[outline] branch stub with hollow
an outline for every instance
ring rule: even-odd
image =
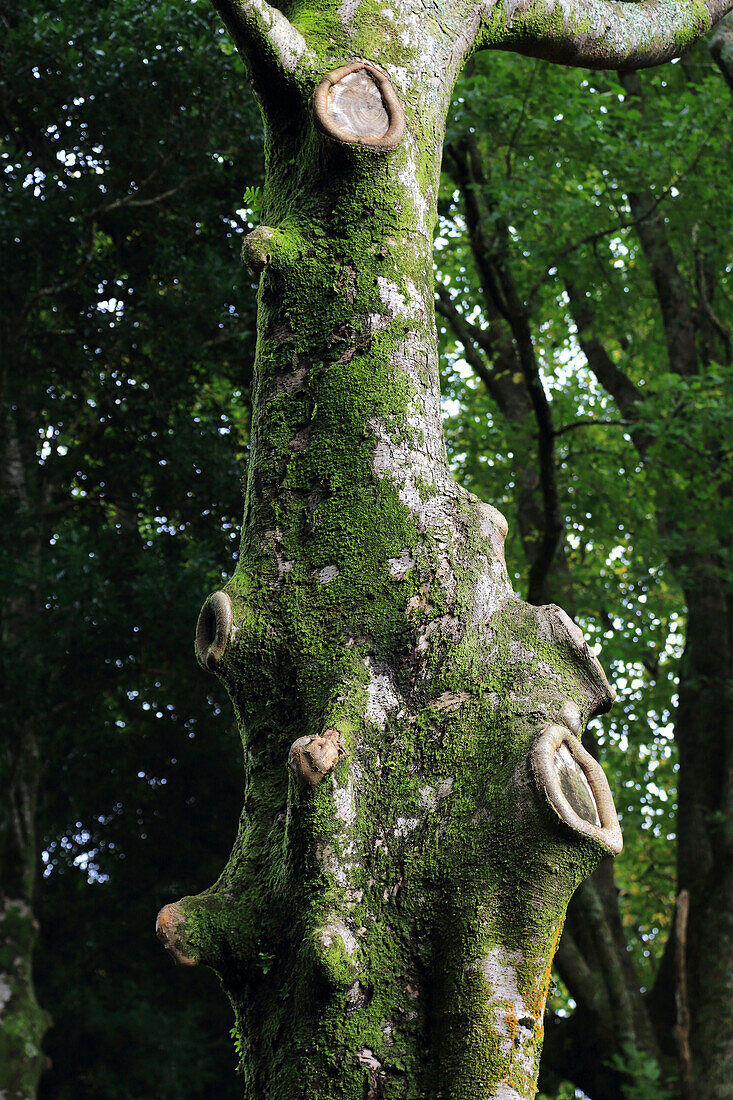
[[[203,605],[197,621],[195,646],[198,661],[202,668],[213,673],[216,669],[226,649],[232,629],[232,608],[228,595],[222,591],[217,591],[210,596]]]
[[[405,133],[405,116],[403,107],[388,76],[368,62],[358,61],[340,67],[327,73],[315,90],[313,97],[313,110],[316,123],[327,136],[343,144],[352,144],[382,152],[390,151],[399,145]]]
[[[551,808],[564,824],[579,833],[602,844],[613,855],[619,854],[623,846],[622,835],[609,785],[601,766],[565,726],[550,724],[544,728],[532,752],[532,769],[538,786],[544,793]]]
[[[331,772],[345,751],[341,734],[336,728],[329,728],[320,736],[306,736],[299,738],[292,744],[288,758],[288,764],[299,786],[304,789],[315,787]]]

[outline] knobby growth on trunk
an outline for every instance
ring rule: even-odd
[[[622,842],[611,795],[600,768],[578,741],[587,720],[611,706],[613,693],[577,627],[559,607],[525,604],[511,591],[502,554],[506,525],[500,514],[453,483],[441,432],[432,269],[432,247],[445,121],[456,76],[473,49],[504,49],[575,65],[627,69],[664,61],[678,53],[725,12],[725,3],[527,3],[494,6],[451,0],[429,10],[405,0],[384,8],[367,1],[271,8],[262,0],[214,1],[248,67],[262,108],[267,148],[263,222],[244,242],[244,262],[261,275],[252,443],[239,564],[229,584],[205,602],[196,631],[196,656],[228,687],[243,738],[246,786],[240,829],[227,867],[211,889],[164,907],[157,920],[160,938],[180,964],[213,966],[234,1006],[247,1096],[277,1098],[450,1097],[459,1100],[530,1098],[535,1092],[550,966],[572,891]],[[556,538],[552,486],[546,479],[544,499],[549,535],[534,585],[539,594]],[[530,392],[540,401],[528,335],[522,365]]]
[[[554,963],[576,1006],[573,1015],[553,1018],[542,1052],[545,1077],[571,1080],[595,1100],[617,1100],[641,1058],[676,1080],[679,1097],[729,1098],[733,1084],[730,923],[732,878],[730,837],[720,825],[730,819],[732,789],[728,780],[730,648],[725,641],[730,614],[724,554],[710,549],[721,545],[701,502],[692,498],[683,510],[664,482],[652,513],[684,595],[689,624],[675,720],[675,738],[680,752],[678,833],[679,893],[663,960],[648,994],[633,964],[611,861],[605,861],[573,895]],[[513,449],[518,525],[529,577],[529,602],[558,602],[572,609],[576,601],[563,541],[549,535],[562,528],[555,484],[561,473],[553,439],[578,428],[627,426],[640,461],[648,470],[669,468],[669,454],[644,418],[645,394],[633,377],[649,377],[650,365],[630,352],[619,362],[604,345],[597,303],[567,258],[597,238],[578,238],[578,226],[567,220],[555,245],[559,271],[549,268],[561,282],[583,354],[601,386],[611,395],[623,419],[582,418],[562,427],[555,427],[550,403],[531,399],[530,384],[542,385],[534,341],[522,335],[530,324],[538,334],[537,282],[524,299],[516,291],[519,267],[508,232],[513,210],[502,205],[501,135],[490,128],[478,139],[467,117],[463,136],[445,149],[444,164],[460,196],[467,238],[480,289],[480,309],[491,326],[485,330],[467,319],[475,300],[467,304],[441,285],[435,305],[464,349],[465,357],[515,436],[530,443]],[[674,238],[653,189],[638,184],[628,195],[631,220],[656,296],[669,371],[683,379],[700,378],[711,361],[731,363],[731,335],[719,317],[717,274],[695,223],[689,240]],[[707,38],[708,49],[729,86],[733,88],[730,13]],[[722,436],[708,432],[704,456],[724,495],[726,458]],[[626,107],[650,114],[638,74],[620,73]],[[694,257],[691,277],[679,263],[680,244]],[[699,58],[682,63],[687,80],[695,82]],[[708,643],[713,632],[722,640],[714,648]]]

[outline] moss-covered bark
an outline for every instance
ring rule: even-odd
[[[550,965],[571,892],[618,843],[607,791],[587,772],[600,818],[587,813],[556,773],[559,747],[587,768],[570,732],[610,705],[612,693],[577,629],[558,608],[524,605],[510,590],[503,559],[504,518],[452,482],[442,441],[433,302],[432,245],[444,126],[454,78],[481,30],[483,44],[512,43],[511,18],[464,2],[436,7],[341,3],[289,9],[290,19],[256,0],[217,4],[250,66],[265,120],[267,177],[262,226],[245,241],[244,259],[261,277],[253,436],[240,559],[235,576],[202,616],[197,645],[200,660],[224,679],[236,710],[244,747],[246,793],[239,834],[221,879],[207,892],[165,907],[159,918],[160,936],[179,962],[211,964],[235,1006],[246,1095],[280,1100],[385,1097],[521,1100],[534,1096]],[[406,132],[395,149],[337,141],[314,122],[311,97],[327,73],[362,58],[388,75],[406,114]],[[567,16],[568,35],[583,30]]]
[[[35,999],[31,962],[38,927],[33,910],[38,860],[36,840],[36,818],[41,765],[36,710],[40,664],[24,661],[28,636],[33,636],[38,620],[39,601],[36,580],[40,536],[30,532],[22,546],[23,561],[27,570],[24,590],[8,589],[0,624],[0,643],[3,653],[0,700],[0,888],[0,1099],[5,1100],[33,1100],[48,1059],[41,1052],[41,1042],[51,1020]],[[4,419],[0,453],[0,489],[8,517],[14,517],[16,509],[29,511],[28,449],[18,430],[20,415],[10,414]],[[24,668],[22,680],[5,675],[14,662]],[[35,429],[31,425],[31,447]],[[18,530],[11,522],[8,529]]]
[[[38,927],[32,910],[33,888],[36,871],[36,852],[34,826],[39,768],[37,743],[31,723],[19,724],[13,729],[9,729],[0,759],[0,778],[6,796],[0,809],[0,878],[4,890],[0,895],[0,1095],[7,1100],[33,1100],[47,1060],[41,1051],[41,1043],[49,1023],[49,1017],[37,1004],[32,979],[32,955]]]

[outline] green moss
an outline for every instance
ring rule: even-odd
[[[47,1065],[47,1060],[41,1049],[43,1037],[50,1024],[50,1019],[37,1003],[33,987],[30,959],[37,932],[35,920],[28,906],[24,902],[7,901],[0,915],[0,985],[2,989],[2,1007],[0,1011],[0,1093],[9,1100],[29,1100],[36,1095],[39,1080]]]
[[[388,156],[331,143],[312,127],[306,88],[302,99],[268,115],[264,207],[270,259],[261,278],[253,426],[240,561],[228,586],[236,629],[219,667],[236,709],[245,751],[245,806],[231,857],[216,886],[198,899],[184,899],[189,938],[202,959],[214,964],[234,1005],[246,1094],[280,1100],[363,1100],[366,1095],[489,1097],[502,1079],[531,1097],[541,1041],[539,1022],[519,1059],[509,1027],[518,1007],[491,987],[483,969],[498,950],[509,961],[522,1005],[539,1021],[551,955],[569,896],[602,854],[592,844],[562,835],[540,799],[527,798],[527,758],[540,727],[570,698],[585,706],[582,684],[570,655],[543,635],[536,610],[516,601],[500,572],[489,574],[495,550],[482,528],[477,501],[458,491],[444,494],[447,472],[421,408],[438,395],[433,325],[431,247],[447,91],[405,104],[412,136]],[[285,767],[293,740],[338,727],[347,755],[315,790],[300,791]],[[407,494],[399,478],[374,474],[377,433],[384,447],[421,456]],[[358,54],[381,36],[384,14],[376,5],[359,7],[359,36],[348,48]],[[324,53],[341,47],[336,2],[318,17]],[[417,512],[441,498],[456,538],[420,519]],[[380,59],[409,62],[407,47],[384,30]],[[482,583],[502,606],[488,621],[473,612]],[[302,30],[317,31],[303,7],[293,14]],[[395,577],[393,563],[407,554],[412,565]]]

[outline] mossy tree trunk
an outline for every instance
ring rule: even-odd
[[[39,663],[33,660],[31,640],[39,624],[38,562],[41,539],[38,531],[26,529],[22,548],[24,586],[6,592],[7,600],[0,622],[3,656],[0,682],[11,683],[10,668],[17,662],[26,671],[21,685],[15,679],[16,691],[4,691],[0,707],[2,738],[0,746],[0,972],[0,1096],[6,1100],[32,1100],[47,1062],[40,1045],[51,1020],[35,999],[31,960],[39,926],[33,911],[38,861],[35,827],[41,766],[37,709]],[[27,472],[35,455],[36,425],[29,425],[12,399],[6,403],[12,409],[4,420],[0,468],[0,492],[5,503],[6,530],[17,532],[16,516],[31,509],[32,490]],[[6,373],[0,370],[0,394],[12,393]],[[5,555],[18,554],[17,542],[11,547],[5,542],[0,551]],[[3,341],[2,351],[16,351],[9,342]],[[6,362],[18,361],[15,356],[8,355]]]
[[[41,1051],[41,1042],[49,1024],[49,1016],[39,1007],[35,994],[32,975],[32,957],[38,926],[32,907],[37,866],[37,850],[35,844],[35,815],[40,768],[36,729],[32,719],[6,726],[0,762],[0,778],[7,793],[0,810],[0,870],[3,887],[0,897],[0,1095],[7,1100],[33,1100],[47,1060]]]
[[[265,224],[245,239],[244,262],[262,272],[252,446],[239,565],[229,584],[205,603],[196,635],[199,661],[225,680],[244,739],[246,793],[239,834],[222,877],[209,891],[164,907],[158,933],[177,961],[216,968],[235,1009],[247,1096],[279,1100],[381,1097],[530,1098],[535,1092],[550,964],[574,888],[621,842],[613,804],[602,772],[576,739],[588,718],[608,708],[613,694],[577,628],[558,607],[525,605],[510,589],[503,559],[504,519],[452,482],[442,441],[433,300],[432,245],[444,126],[455,76],[473,48],[502,48],[583,65],[618,67],[652,63],[671,56],[724,10],[693,4],[622,6],[595,0],[581,14],[564,4],[490,8],[459,0],[428,9],[404,0],[384,9],[368,2],[293,6],[286,15],[258,0],[215,2],[247,63],[263,110],[266,140]]]

